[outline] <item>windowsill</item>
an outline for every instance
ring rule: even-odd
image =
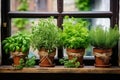
[[[50,67],[42,67],[36,66],[33,68],[24,68],[21,70],[17,70],[15,69],[11,66],[0,66],[0,73],[81,73],[86,74],[90,73],[90,74],[94,73],[97,74],[95,73],[99,74],[97,73],[102,74],[120,74],[120,67],[116,67],[104,68],[96,68],[93,66],[85,66],[82,68],[64,68],[64,66],[60,66]]]

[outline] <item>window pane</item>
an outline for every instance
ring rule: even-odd
[[[12,24],[11,29],[11,34],[14,34],[18,31],[26,32],[30,33],[31,29],[32,25],[31,27],[33,20],[34,22],[34,19],[22,18],[12,18],[11,22],[12,20],[11,26]]]
[[[43,12],[56,11],[57,11],[57,0],[10,0],[11,2],[11,11],[30,11]]]
[[[12,18],[11,22],[12,20],[11,24],[12,22],[11,27],[11,34],[13,35],[14,34],[18,31],[20,31],[24,33],[28,33],[28,35],[31,34],[32,31],[32,27],[34,27],[33,24],[34,23],[32,22],[37,23],[39,19],[37,18],[33,19],[35,18]],[[35,50],[31,47],[29,51],[29,56],[36,56],[37,59],[39,59],[38,50]],[[55,25],[57,25],[57,21],[55,18],[54,21]],[[57,49],[56,52],[56,56],[54,57],[57,57]],[[47,19],[46,17],[45,19]]]
[[[104,29],[105,27],[105,29],[108,28],[106,29],[110,28],[110,19],[108,18],[74,18],[78,20],[77,21],[81,24],[83,24],[84,23],[88,29],[89,30],[94,27],[98,25],[102,25]],[[90,44],[86,49],[85,55],[83,56],[93,56],[92,51],[93,48]],[[67,56],[65,47],[63,50],[64,56]],[[65,23],[65,20],[64,21]],[[84,22],[85,21],[87,22]],[[64,28],[63,27],[63,29],[64,29]]]
[[[64,0],[64,11],[109,11],[110,9],[110,0]]]

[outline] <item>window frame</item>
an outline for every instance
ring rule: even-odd
[[[22,12],[10,11],[10,0],[1,0],[1,16],[2,14],[1,19],[1,41],[3,41],[6,37],[11,36],[11,19],[14,18],[46,18],[52,16],[54,16],[57,20],[57,24],[59,28],[62,28],[63,18],[66,14],[67,15],[71,17],[74,16],[72,17],[79,18],[109,18],[110,20],[110,26],[113,27],[114,25],[119,23],[119,0],[110,0],[110,11],[89,11],[73,12],[69,12],[63,11],[63,4],[64,6],[63,1],[65,0],[57,0],[57,12]],[[114,53],[111,57],[111,64],[114,66],[118,66],[118,45],[113,48],[113,53]],[[1,44],[2,58],[2,65],[7,65],[11,64],[12,59],[11,61],[9,58],[10,55],[6,54],[5,53]],[[60,65],[58,60],[63,57],[63,48],[59,48],[58,51],[58,57],[59,58],[55,59],[56,64]],[[85,65],[93,65],[94,63],[94,59],[92,58],[85,58],[84,61]],[[37,61],[38,63],[38,60]]]

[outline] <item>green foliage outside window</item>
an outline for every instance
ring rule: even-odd
[[[91,8],[91,0],[75,0],[76,7],[80,10],[85,11],[89,11]]]
[[[13,20],[13,25],[18,28],[19,31],[25,32],[27,30],[25,30],[28,24],[29,24],[29,20],[26,18],[17,18]],[[17,7],[17,11],[27,11],[29,7],[28,2],[27,0],[19,0],[19,6]]]
[[[27,11],[29,7],[28,2],[27,0],[19,0],[19,4],[20,3],[18,7],[17,8],[18,11]]]
[[[76,9],[77,7],[79,11],[90,11],[92,7],[91,5],[91,1],[93,0],[75,0]],[[89,27],[90,26],[90,22],[89,19],[79,18],[78,17],[78,22],[81,23],[84,21],[86,25],[87,23]]]

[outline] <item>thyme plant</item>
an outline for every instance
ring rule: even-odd
[[[37,22],[39,23],[34,24],[36,23],[33,23],[32,32],[31,42],[33,42],[31,44],[34,49],[38,49],[39,50],[41,48],[45,48],[45,49],[49,51],[47,52],[52,52],[52,50],[53,50],[57,47],[59,46],[60,42],[60,31],[62,31],[58,28],[59,27],[55,25],[53,17],[49,17],[51,18],[43,19],[41,19]]]

